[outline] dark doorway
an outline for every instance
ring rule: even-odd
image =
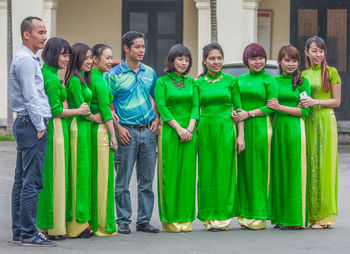
[[[164,75],[164,62],[165,58],[171,46],[178,43],[182,43],[183,39],[183,0],[123,0],[122,29],[122,33],[132,30],[144,33],[146,38],[146,54],[143,62],[155,69],[157,75]]]
[[[350,92],[350,59],[348,43],[350,38],[350,21],[349,17],[350,9],[350,0],[291,0],[291,43],[299,49],[304,58],[304,46],[307,39],[312,36],[317,35],[325,39],[328,51],[327,56],[328,65],[333,66],[338,70],[342,80],[342,102],[340,107],[335,110],[336,112],[337,119],[342,120],[350,120],[350,109],[349,111],[350,102],[349,98]],[[302,67],[305,68],[304,63]]]

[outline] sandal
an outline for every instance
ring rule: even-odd
[[[208,231],[215,232],[225,231],[221,228],[219,227],[214,227],[216,226],[209,228]]]
[[[330,224],[321,225],[315,224],[313,224],[309,226],[313,229],[331,229],[332,228]]]

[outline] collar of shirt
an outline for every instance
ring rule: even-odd
[[[140,71],[145,71],[146,69],[144,65],[140,62],[140,67],[138,72],[136,73],[130,68],[126,65],[125,60],[121,60],[123,61],[120,64],[121,69],[123,72],[127,72],[131,71],[136,74],[139,74]]]
[[[32,56],[32,58],[36,60],[39,64],[40,65],[41,65],[40,58],[29,49],[29,48],[22,44],[21,46],[21,50],[28,54],[28,55]]]

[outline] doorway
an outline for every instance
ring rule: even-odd
[[[123,19],[122,30],[123,34],[129,31],[137,31],[145,34],[146,53],[143,62],[153,68],[156,72],[158,76],[164,75],[164,62],[170,48],[175,44],[183,42],[183,0],[132,0],[123,0],[122,21]]]
[[[350,93],[350,62],[349,49],[348,45],[350,32],[350,21],[349,17],[350,11],[350,1],[346,0],[291,0],[291,43],[296,46],[304,58],[304,46],[307,39],[315,35],[322,37],[325,41],[327,45],[327,59],[328,65],[336,68],[340,75],[342,82],[342,102],[340,107],[335,109],[336,115],[338,120],[350,120],[350,101],[349,97]],[[301,69],[305,68],[304,59],[302,59],[302,64]]]

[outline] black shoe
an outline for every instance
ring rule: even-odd
[[[159,229],[156,228],[151,225],[151,224],[147,222],[145,223],[144,223],[136,225],[136,230],[139,231],[151,233],[159,233]]]
[[[93,232],[89,227],[87,228],[77,237],[81,238],[85,238],[85,239],[89,238],[93,236]]]
[[[128,224],[119,224],[118,228],[118,232],[122,234],[130,234],[131,232],[131,231]]]

